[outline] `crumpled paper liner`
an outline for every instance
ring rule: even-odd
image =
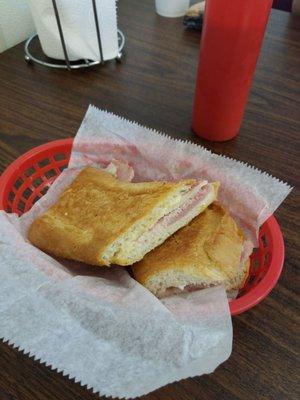
[[[1,268],[0,297],[0,337],[47,365],[101,394],[121,398],[133,398],[147,393],[168,383],[188,377],[212,372],[219,364],[227,359],[231,353],[232,329],[225,291],[220,287],[166,300],[162,303],[136,281],[132,279],[124,268],[96,268],[73,263],[75,268],[68,272],[71,262],[63,266],[25,241],[20,233],[18,218],[0,211],[0,264]]]
[[[220,181],[219,200],[230,212],[240,225],[251,240],[256,243],[258,235],[258,229],[269,216],[273,214],[291,190],[290,186],[267,173],[245,163],[223,156],[215,154],[201,146],[185,141],[173,139],[163,134],[107,112],[90,106],[74,141],[72,154],[69,166],[75,167],[93,164],[106,165],[114,159],[118,159],[129,162],[135,170],[135,181],[158,180],[177,180],[187,178],[198,178],[210,181]]]
[[[140,396],[171,382],[188,377],[212,372],[219,364],[227,359],[231,353],[232,327],[225,290],[218,287],[172,297],[160,301],[138,283],[132,279],[124,268],[98,268],[71,261],[56,260],[30,245],[26,240],[27,229],[33,220],[51,206],[84,166],[90,164],[105,167],[114,159],[130,162],[135,171],[135,181],[159,179],[170,180],[192,177],[221,181],[220,199],[239,221],[249,238],[256,239],[256,232],[263,221],[275,210],[292,188],[268,175],[237,161],[215,155],[201,147],[185,142],[174,140],[91,106],[88,111],[76,137],[69,166],[52,185],[47,194],[20,218],[0,212],[0,265],[2,278],[0,282],[0,336],[31,355],[103,395],[128,398]]]

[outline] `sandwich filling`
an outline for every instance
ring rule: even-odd
[[[166,238],[191,221],[196,216],[206,208],[209,204],[215,200],[217,188],[216,184],[211,183],[207,183],[207,181],[201,181],[183,190],[181,196],[175,201],[173,206],[166,214],[161,216],[146,230],[140,231],[138,235],[131,240],[130,244],[125,247],[118,248],[118,245],[113,249],[115,254],[109,254],[109,258],[113,259],[113,262],[120,263],[120,257],[126,256],[127,260],[132,257],[134,263],[134,258],[140,258],[155,247],[164,242]],[[143,255],[137,257],[137,253],[143,253]]]
[[[187,215],[195,209],[200,203],[204,202],[205,199],[210,192],[213,191],[213,185],[208,183],[204,181],[190,189],[187,193],[183,198],[178,207],[162,217],[150,228],[148,232],[140,236],[138,240],[140,243],[144,241],[146,235],[148,236],[149,234],[154,235],[158,234],[160,230],[164,229],[178,222]]]

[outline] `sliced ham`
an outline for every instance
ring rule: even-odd
[[[214,189],[212,184],[208,184],[207,181],[202,181],[194,186],[186,193],[184,198],[177,208],[165,215],[156,222],[150,229],[147,233],[139,237],[137,241],[140,244],[145,241],[145,237],[149,237],[149,235],[159,235],[168,227],[176,223],[183,218],[188,214],[205,199],[208,194]]]
[[[134,171],[132,167],[126,162],[114,159],[105,169],[105,171],[115,176],[118,180],[126,182],[131,182],[134,176]]]
[[[187,200],[179,207],[163,217],[156,224],[161,224],[164,228],[176,222],[182,218],[187,214],[203,200],[212,189],[212,184],[207,184],[204,187],[200,184],[198,190],[196,190],[194,195]],[[191,191],[196,189],[194,187]]]

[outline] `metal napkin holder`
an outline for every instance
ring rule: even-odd
[[[56,0],[52,0],[53,7],[54,13],[56,20],[60,38],[63,51],[65,59],[65,64],[61,64],[43,61],[37,58],[31,54],[30,50],[30,46],[32,42],[38,35],[36,34],[32,35],[25,43],[24,49],[25,51],[25,60],[28,62],[34,62],[41,65],[53,68],[67,69],[69,70],[76,69],[85,68],[105,63],[104,62],[102,44],[98,18],[96,0],[91,0],[92,4],[97,38],[99,50],[100,60],[96,61],[89,60],[87,59],[71,62],[69,58],[64,37],[63,31],[59,14],[57,6]],[[125,43],[125,37],[121,30],[117,29],[118,37],[118,53],[115,61],[120,61],[122,57],[122,51],[124,47]]]

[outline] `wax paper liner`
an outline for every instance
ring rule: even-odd
[[[97,268],[74,262],[59,263],[24,240],[18,218],[0,211],[0,266],[1,270],[0,295],[0,338],[39,361],[103,395],[122,398],[133,398],[147,393],[168,383],[191,376],[212,372],[219,364],[227,359],[231,353],[232,329],[228,306],[224,289],[220,287],[178,297],[161,302],[137,282],[132,279],[124,268]]]
[[[269,176],[241,163],[214,155],[203,148],[189,143],[174,140],[91,106],[88,111],[75,140],[69,168],[61,174],[43,198],[32,207],[21,219],[2,213],[0,217],[0,256],[2,279],[0,283],[1,311],[0,336],[31,355],[103,395],[128,398],[139,396],[173,381],[213,371],[218,365],[229,357],[231,351],[232,331],[227,299],[223,288],[219,287],[173,297],[161,302],[135,281],[121,268],[99,269],[75,262],[56,260],[36,249],[26,242],[27,229],[32,221],[54,203],[59,195],[85,165],[90,164],[105,167],[113,158],[129,162],[135,170],[135,181],[159,179],[175,180],[187,177],[197,177],[221,181],[222,186],[220,199],[240,222],[248,236],[255,239],[257,228],[280,203],[290,190],[289,186]]]
[[[187,141],[173,139],[161,133],[94,107],[90,106],[75,139],[69,167],[76,167],[96,163],[104,166],[113,159],[118,159],[129,162],[135,170],[135,181],[156,180],[177,180],[190,177],[205,179],[212,181],[216,180],[221,182],[219,197],[220,202],[227,207],[232,215],[240,224],[250,239],[256,244],[258,229],[268,217],[272,215],[291,190],[290,186],[274,177],[242,162],[219,155],[213,153],[203,147]]]

